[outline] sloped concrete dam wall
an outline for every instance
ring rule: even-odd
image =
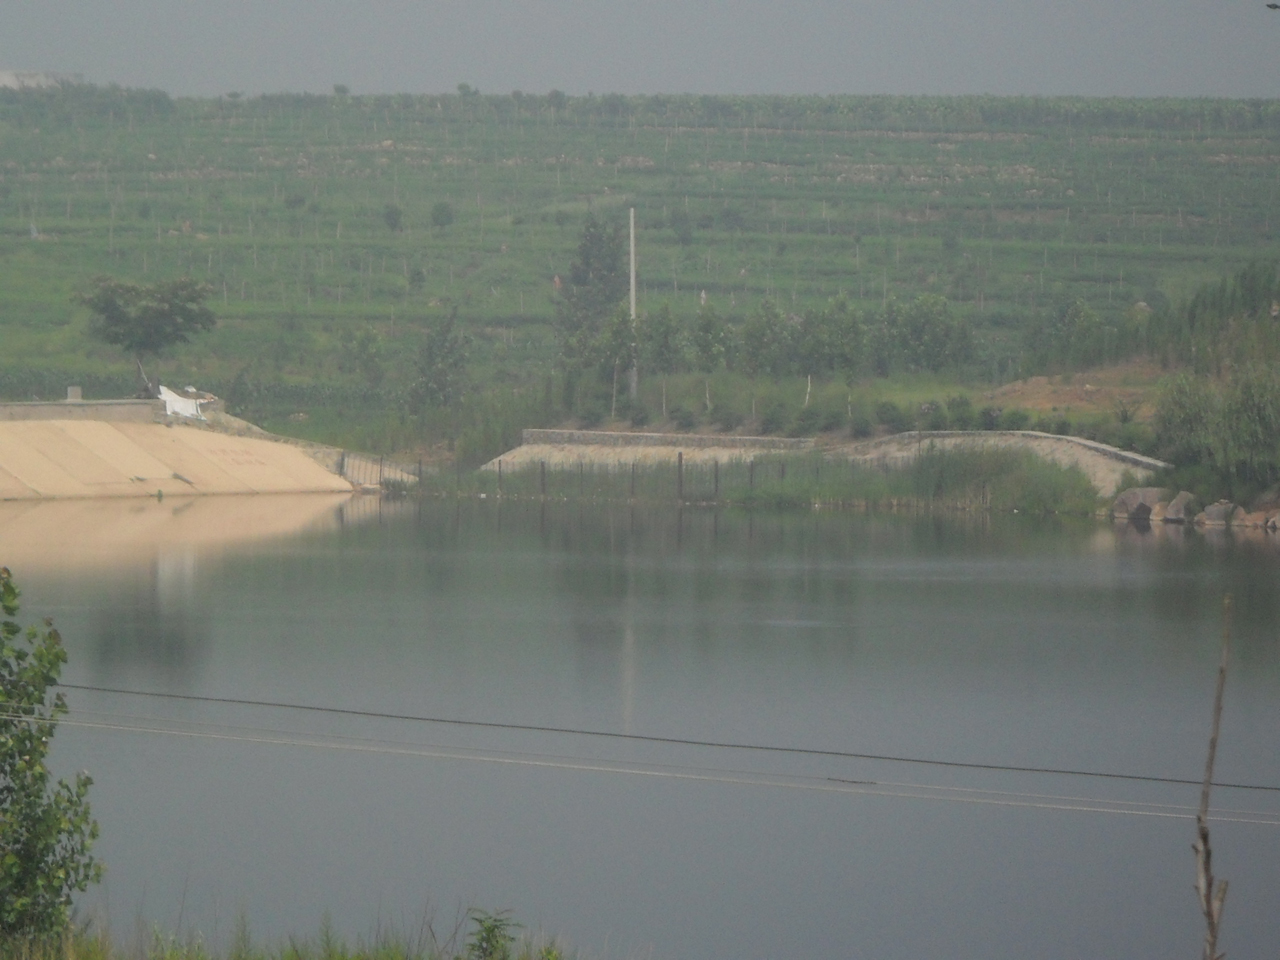
[[[252,438],[232,436],[180,425],[168,426],[153,423],[68,420],[0,422],[0,500],[124,497],[167,495],[272,493],[351,492],[351,485],[290,445]]]

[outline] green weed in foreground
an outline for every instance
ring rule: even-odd
[[[149,939],[123,946],[108,934],[83,928],[56,937],[37,940],[18,938],[0,940],[0,960],[570,960],[578,955],[555,940],[541,935],[517,935],[521,927],[506,912],[492,913],[472,909],[446,932],[440,932],[428,921],[413,935],[381,932],[368,939],[350,942],[335,933],[326,917],[315,937],[291,937],[272,945],[255,944],[243,919],[225,950],[214,949],[197,934],[183,938],[154,931]]]
[[[875,507],[952,511],[1087,515],[1097,509],[1099,497],[1083,472],[1042,460],[1028,451],[999,449],[947,450],[927,446],[912,462],[894,465],[829,459],[822,454],[770,455],[722,464],[641,464],[533,464],[472,472],[444,471],[423,477],[422,494],[432,496],[702,504],[758,508]]]

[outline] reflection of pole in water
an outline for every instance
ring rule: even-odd
[[[132,672],[140,667],[183,681],[191,674],[206,642],[205,628],[197,610],[198,600],[196,585],[197,555],[191,546],[159,551],[149,572],[137,571],[140,576],[113,585],[108,602],[96,612],[96,661],[104,678],[122,671]]]
[[[635,668],[635,643],[634,620],[628,599],[628,608],[625,615],[622,660],[622,710],[623,732],[628,734],[632,733],[634,704]]]
[[[628,559],[627,568],[627,586],[623,612],[623,639],[621,669],[622,714],[623,732],[628,734],[632,733],[635,687],[635,674],[634,581],[632,567]]]

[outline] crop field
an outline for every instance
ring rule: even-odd
[[[588,210],[606,218],[636,208],[641,313],[668,302],[679,319],[690,319],[704,298],[732,321],[767,297],[798,314],[842,294],[862,311],[936,292],[972,323],[980,348],[976,372],[989,382],[1023,375],[1024,333],[1038,317],[1081,298],[1102,316],[1120,316],[1140,300],[1157,309],[1248,261],[1280,255],[1275,194],[1280,186],[1280,106],[1277,102],[897,97],[566,97],[562,95],[287,96],[175,99],[153,92],[71,86],[60,90],[0,91],[0,393],[53,396],[67,382],[84,382],[89,393],[128,390],[133,381],[124,355],[87,337],[86,314],[71,298],[95,274],[144,282],[190,275],[211,284],[218,328],[162,362],[164,377],[224,391],[251,382],[280,410],[352,406],[389,393],[406,381],[426,323],[455,304],[471,340],[470,369],[478,385],[540,389],[556,358],[551,326],[556,277],[567,272]]]

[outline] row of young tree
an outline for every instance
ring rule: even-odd
[[[851,380],[863,374],[887,375],[897,371],[935,371],[964,368],[975,356],[973,331],[967,321],[952,312],[945,298],[925,294],[906,304],[890,299],[879,312],[864,314],[840,297],[820,308],[800,313],[785,311],[777,301],[766,298],[744,316],[728,317],[704,301],[694,317],[678,317],[666,303],[633,319],[625,302],[629,286],[622,225],[610,224],[588,215],[578,249],[556,300],[555,326],[560,363],[568,373],[594,373],[617,386],[619,378],[669,374],[692,369],[708,374],[725,367],[753,378],[797,375]]]

